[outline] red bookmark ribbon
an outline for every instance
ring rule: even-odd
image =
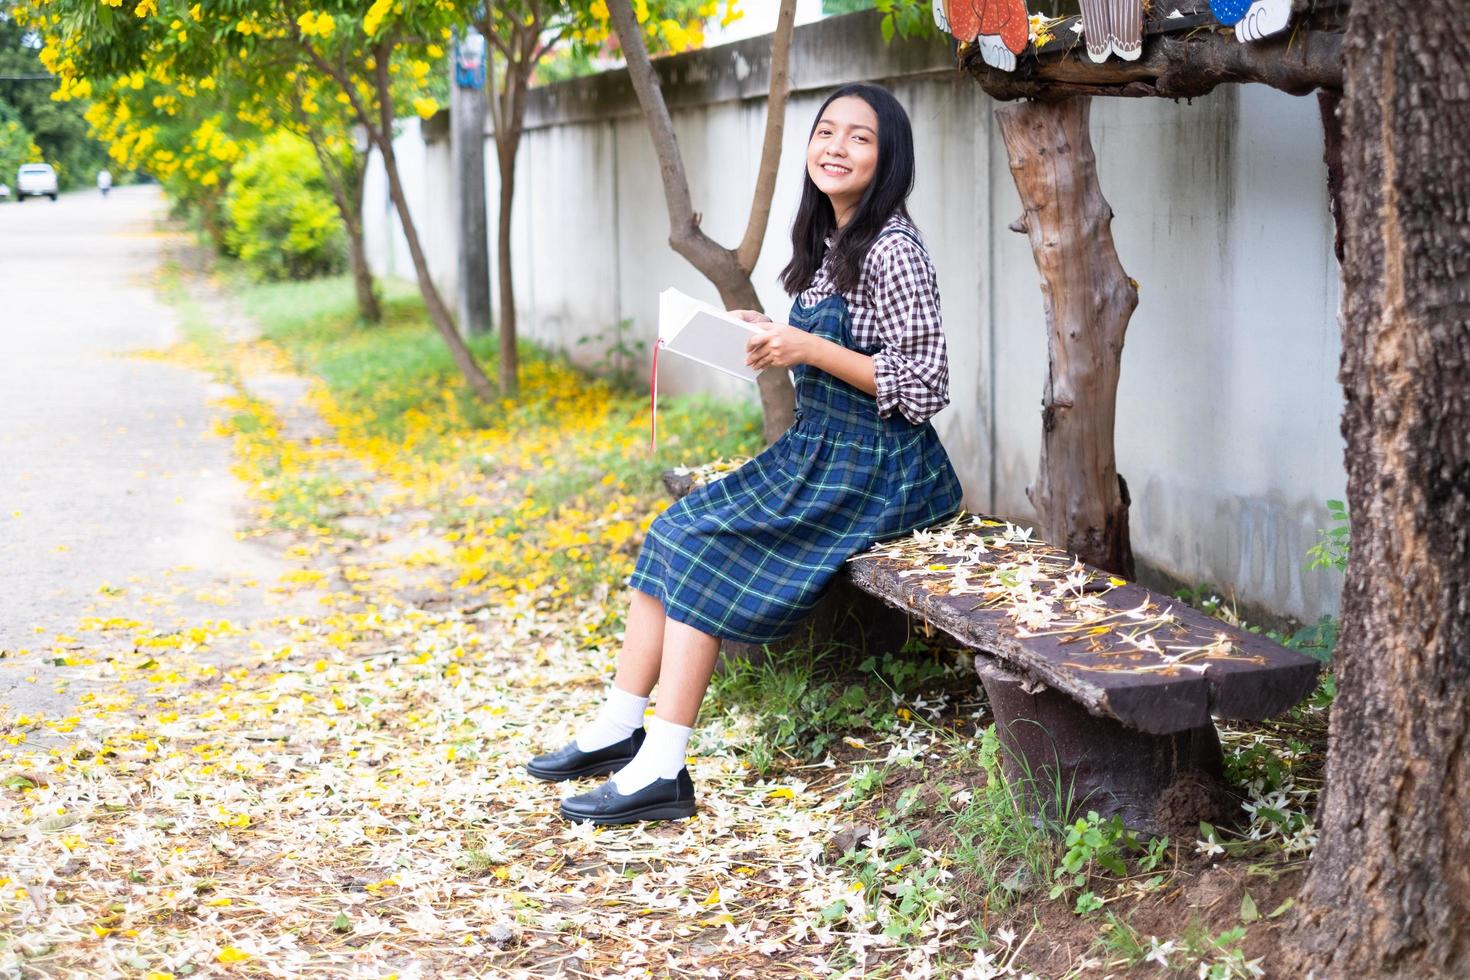
[[[650,455],[656,454],[657,423],[656,419],[657,403],[658,353],[663,342],[661,338],[656,340],[653,348],[652,365],[650,384],[651,420]]]

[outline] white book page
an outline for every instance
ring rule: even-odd
[[[660,294],[659,345],[665,349],[735,377],[752,382],[756,380],[758,372],[745,364],[747,340],[760,328],[670,287]]]

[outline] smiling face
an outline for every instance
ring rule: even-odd
[[[807,153],[808,174],[816,186],[831,199],[839,227],[845,223],[873,178],[878,164],[877,115],[867,102],[857,96],[846,96],[833,101],[824,109],[812,134]]]

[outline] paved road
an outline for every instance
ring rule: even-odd
[[[166,348],[177,339],[177,316],[155,296],[152,287],[168,236],[157,229],[165,206],[155,187],[118,188],[105,200],[93,192],[0,205],[0,652],[45,645],[48,635],[35,629],[67,630],[96,603],[103,582],[137,592],[188,579],[190,590],[246,577],[273,579],[280,568],[262,547],[235,539],[247,503],[229,470],[229,444],[209,434],[210,400],[225,391],[203,375],[164,361],[131,357],[129,352]],[[53,707],[48,677],[27,684],[22,675],[36,673],[36,659],[0,658],[0,715],[5,708]],[[153,608],[154,617],[182,611]],[[231,618],[227,610],[214,609],[214,617]]]

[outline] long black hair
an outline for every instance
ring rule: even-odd
[[[874,84],[857,83],[841,86],[824,101],[813,122],[807,145],[829,105],[838,98],[855,96],[866,102],[876,114],[878,155],[875,173],[848,223],[838,233],[835,214],[830,199],[814,183],[803,162],[803,191],[792,229],[793,256],[781,275],[781,284],[791,296],[808,288],[827,254],[826,238],[833,235],[831,277],[835,290],[846,293],[856,287],[867,250],[895,212],[907,218],[906,200],[913,188],[915,166],[911,125],[904,108],[890,92]]]

